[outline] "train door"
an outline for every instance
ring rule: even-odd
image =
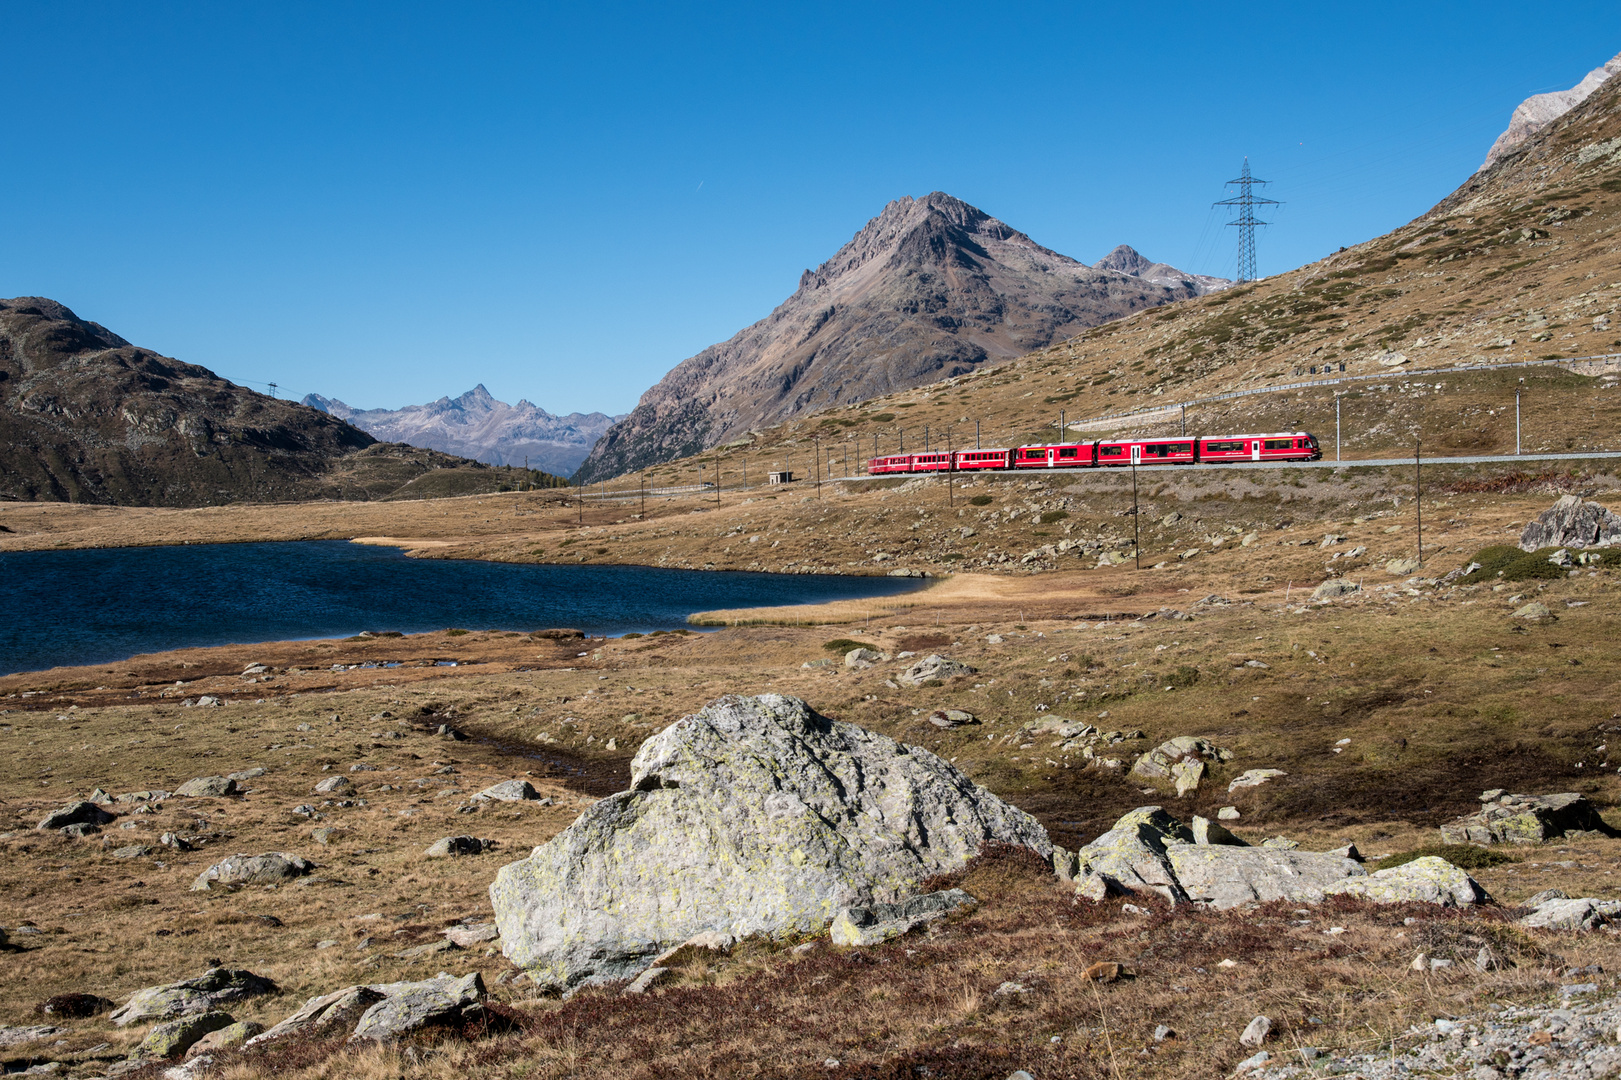
[[[1249,444],[1251,453],[1251,461],[1260,461],[1261,442],[1258,438],[1254,440],[1250,440]]]

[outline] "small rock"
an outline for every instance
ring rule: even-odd
[[[151,846],[135,844],[116,848],[110,853],[112,857],[120,859],[127,859],[144,857],[152,851]]]
[[[319,827],[312,830],[310,834],[312,839],[324,846],[343,835],[344,830],[333,827]]]
[[[1272,1031],[1272,1021],[1264,1015],[1258,1015],[1251,1020],[1239,1037],[1239,1041],[1244,1047],[1255,1048],[1262,1046]]]
[[[388,995],[364,1013],[357,1024],[352,1041],[393,1042],[402,1036],[431,1025],[459,1018],[466,1009],[478,1004],[485,996],[485,988],[479,974],[475,972],[457,980],[445,974],[424,982],[387,984],[376,988]]]
[[[505,801],[510,802],[535,801],[541,798],[538,792],[527,780],[509,780],[491,786],[471,797],[475,801]]]
[[[977,673],[976,669],[970,666],[936,654],[931,654],[916,661],[895,677],[901,685],[912,687],[918,687],[930,681],[946,681],[959,676]]]
[[[413,960],[442,953],[456,951],[459,947],[453,942],[448,939],[443,939],[410,948],[390,954],[394,959]]]
[[[319,794],[343,796],[353,795],[356,789],[352,781],[346,776],[339,774],[324,778],[314,786],[314,792]]]
[[[489,842],[475,837],[463,835],[441,838],[426,849],[425,854],[430,857],[440,857],[474,855],[480,854],[490,846]]]
[[[116,816],[90,801],[80,801],[68,805],[46,816],[35,828],[42,830],[58,830],[75,824],[86,824],[99,826],[116,820]]]
[[[1220,808],[1217,813],[1217,819],[1223,821],[1238,820],[1241,816],[1237,808],[1229,805]]]
[[[1551,611],[1544,603],[1533,601],[1514,611],[1511,617],[1532,621],[1548,619],[1553,615]]]
[[[114,1004],[112,1000],[84,992],[69,992],[51,997],[35,1006],[34,1012],[49,1016],[73,1019],[80,1019],[96,1015],[113,1008]]]
[[[175,789],[174,795],[185,797],[225,797],[237,794],[237,782],[225,776],[208,776],[195,778],[187,781]]]
[[[1176,1032],[1167,1025],[1161,1024],[1156,1026],[1153,1035],[1154,1042],[1162,1042],[1168,1039],[1176,1037]]]
[[[1228,789],[1230,793],[1242,788],[1247,788],[1261,786],[1276,778],[1286,776],[1286,772],[1276,769],[1263,769],[1248,769],[1229,784]],[[1236,809],[1233,816],[1237,817]]]
[[[64,827],[59,830],[61,835],[72,838],[83,838],[101,832],[101,827],[95,824],[87,823],[76,823]]]
[[[499,940],[499,930],[492,922],[470,926],[457,926],[447,927],[443,932],[444,937],[460,948],[471,948],[477,945]]]
[[[973,714],[959,709],[943,709],[932,712],[927,719],[929,723],[940,728],[947,729],[976,724],[980,722]]]
[[[249,997],[277,992],[276,984],[247,970],[214,967],[195,978],[167,985],[147,988],[136,992],[124,1005],[113,1011],[110,1018],[116,1026],[209,1011],[216,1006]]]
[[[888,654],[865,648],[856,648],[845,653],[843,662],[845,667],[849,669],[858,670],[872,667],[875,664],[886,661],[890,658]]]
[[[1270,1055],[1266,1050],[1262,1050],[1240,1062],[1235,1069],[1235,1074],[1243,1074],[1262,1067],[1270,1061]]]
[[[667,973],[669,969],[664,967],[654,966],[648,968],[626,987],[623,993],[630,995],[642,995]]]
[[[303,876],[315,869],[315,865],[299,856],[278,852],[270,852],[260,855],[235,854],[215,864],[199,874],[191,887],[192,891],[208,891],[217,886],[234,886],[276,884]]]
[[[1317,586],[1312,595],[1313,600],[1326,602],[1346,596],[1360,591],[1360,586],[1355,583],[1341,579],[1330,579]]]
[[[264,1025],[254,1021],[237,1021],[229,1025],[210,1032],[194,1043],[186,1052],[185,1056],[188,1061],[194,1059],[200,1054],[216,1052],[236,1047],[264,1030]]]
[[[208,1011],[159,1024],[149,1032],[131,1055],[135,1059],[170,1059],[180,1057],[195,1043],[209,1033],[228,1027],[237,1021],[224,1011]]]

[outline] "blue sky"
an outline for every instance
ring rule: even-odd
[[[97,4],[4,0],[0,81],[10,123],[0,182],[0,296],[47,295],[136,342],[258,388],[275,380],[286,394],[323,393],[362,407],[400,407],[484,384],[505,401],[526,397],[548,409],[624,411],[675,363],[763,316],[892,198],[944,189],[1062,252],[1090,263],[1121,241],[1187,270],[1231,275],[1234,232],[1211,207],[1246,155],[1282,205],[1257,240],[1262,273],[1287,269],[1410,220],[1466,179],[1523,96],[1569,86],[1621,49],[1621,19],[1612,3],[1365,3],[1360,5],[816,4]]]

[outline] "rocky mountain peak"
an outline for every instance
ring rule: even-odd
[[[1494,142],[1480,168],[1484,170],[1519,149],[1534,135],[1584,101],[1621,68],[1621,53],[1593,70],[1571,89],[1534,95],[1524,100],[1513,112],[1507,129]]]
[[[1128,274],[1137,275],[1154,264],[1129,245],[1120,244],[1092,266],[1096,269],[1112,270]]]

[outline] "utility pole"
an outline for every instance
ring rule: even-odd
[[[925,428],[925,451],[927,452],[930,446],[929,439],[929,427],[926,423]]]
[[[1059,442],[1064,443],[1067,439],[1067,415],[1065,410],[1061,409],[1060,434]]]
[[[819,439],[819,435],[813,437],[815,442],[815,473],[817,497],[819,500],[821,496],[821,485],[820,466],[821,460]]]
[[[1521,455],[1521,392],[1523,388],[1524,380],[1522,376],[1516,388],[1516,409],[1515,418],[1516,444],[1515,455]]]
[[[716,502],[718,508],[721,504],[721,496],[722,476],[718,452],[714,460],[714,465],[716,476]]]
[[[639,479],[640,503],[640,515],[645,517],[645,502],[647,482],[647,474],[644,472]]]
[[[273,382],[268,384],[269,393],[272,398],[276,398],[277,394],[278,384]]]
[[[954,468],[955,464],[951,433],[948,429],[948,507],[954,506]]]
[[[1421,439],[1416,439],[1415,444],[1415,504],[1417,519],[1418,562],[1421,568],[1423,563],[1422,530],[1422,499],[1421,476]]]
[[[976,450],[980,448],[980,421],[976,420],[975,423],[976,427],[975,446]]]
[[[1141,444],[1134,444],[1131,448],[1131,459],[1133,506],[1132,512],[1134,531],[1134,555],[1136,569],[1140,571],[1141,567],[1140,546],[1140,518],[1138,505],[1137,467],[1140,460],[1141,452]]]
[[[899,430],[899,448],[898,453],[904,453],[904,427]]]
[[[1186,436],[1186,403],[1180,405],[1180,422],[1181,426],[1180,435]]]
[[[1341,461],[1341,405],[1342,397],[1339,393],[1335,395],[1336,417],[1336,462]]]
[[[1251,193],[1251,185],[1263,185],[1269,182],[1252,178],[1248,160],[1246,155],[1240,177],[1226,182],[1226,186],[1238,185],[1239,193],[1236,197],[1216,202],[1213,206],[1232,206],[1236,208],[1237,219],[1226,224],[1239,228],[1237,284],[1241,285],[1257,278],[1254,232],[1255,226],[1271,224],[1255,219],[1254,208],[1259,205],[1279,205],[1278,201],[1257,197]]]

